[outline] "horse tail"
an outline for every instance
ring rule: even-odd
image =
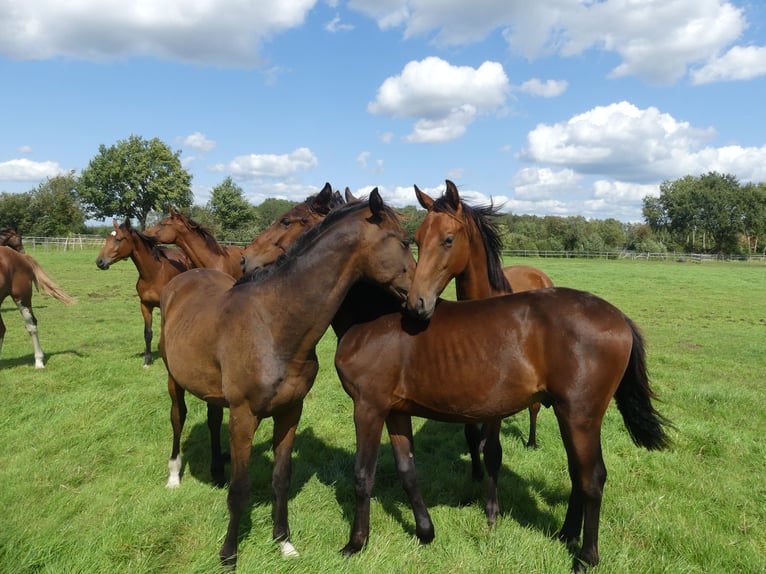
[[[42,289],[46,293],[52,296],[65,304],[70,305],[76,303],[76,300],[67,294],[57,286],[36,260],[29,255],[24,255],[31,267],[33,272],[33,280],[38,290]]]
[[[629,361],[625,372],[615,394],[615,400],[631,438],[636,445],[644,447],[650,450],[659,450],[669,447],[670,439],[666,432],[666,427],[673,427],[672,423],[655,409],[651,401],[657,397],[650,387],[646,363],[645,345],[643,337],[638,328],[630,319],[625,317],[632,331],[633,342]]]

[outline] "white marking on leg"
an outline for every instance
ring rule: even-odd
[[[299,556],[299,554],[293,545],[288,541],[282,541],[279,543],[281,552],[283,557],[295,557]]]
[[[31,311],[20,302],[16,302],[18,308],[24,320],[26,328],[32,339],[34,349],[35,363],[35,367],[39,369],[44,368],[44,355],[39,340],[38,333],[38,329]]]
[[[171,458],[168,463],[169,473],[168,482],[167,480],[166,488],[176,488],[180,486],[180,474],[182,466],[182,460],[180,456],[174,458],[176,459]]]

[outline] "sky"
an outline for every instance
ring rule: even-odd
[[[361,195],[378,186],[385,201],[395,206],[416,205],[413,184],[438,197],[449,178],[468,202],[500,204],[504,212],[640,221],[643,197],[658,194],[661,182],[715,171],[736,176],[741,183],[766,181],[766,3],[756,0],[279,0],[0,0],[0,192],[26,192],[60,173],[81,172],[98,153],[100,145],[111,146],[132,136],[160,139],[177,152],[192,177],[195,204],[206,205],[212,188],[231,176],[253,205],[271,197],[301,201],[326,184]]]

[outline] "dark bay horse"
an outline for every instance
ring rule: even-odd
[[[15,227],[8,227],[5,229],[0,231],[0,246],[6,246],[11,248],[20,253],[25,253],[22,241],[22,238]]]
[[[326,183],[322,190],[318,193],[309,197],[284,213],[270,226],[258,235],[243,251],[241,261],[243,273],[247,274],[272,263],[288,249],[302,233],[322,221],[330,210],[344,203],[343,199],[338,192],[333,192],[330,184]]]
[[[229,524],[220,555],[223,564],[236,564],[239,524],[249,497],[248,466],[254,432],[263,418],[274,417],[274,465],[272,483],[275,495],[273,537],[280,542],[283,554],[295,553],[290,540],[287,512],[292,447],[304,399],[312,385],[318,369],[315,347],[353,283],[364,279],[380,285],[402,298],[410,283],[415,265],[406,233],[391,209],[385,206],[375,188],[367,200],[334,209],[320,224],[303,234],[282,259],[264,271],[235,284],[233,277],[211,269],[194,269],[175,278],[166,287],[161,296],[162,323],[161,352],[167,368],[173,438],[168,486],[178,486],[181,472],[180,437],[186,413],[184,396],[187,391],[220,408],[229,408],[231,476],[228,498]]]
[[[421,249],[430,255],[424,263],[435,266],[428,272],[439,275],[439,280],[443,285],[440,291],[454,278],[458,300],[478,299],[541,288],[552,287],[553,283],[545,273],[538,269],[527,265],[502,267],[502,239],[493,219],[499,211],[495,206],[471,206],[461,200],[457,188],[453,182],[447,179],[445,194],[435,200],[415,186],[416,199],[428,213],[416,232],[416,241]],[[480,479],[483,475],[479,452],[481,437],[479,429],[474,425],[466,425],[465,431],[471,457],[474,479]],[[529,408],[529,434],[526,447],[537,448],[536,425],[540,404],[534,402]]]
[[[537,402],[553,407],[567,454],[572,489],[560,538],[568,544],[576,544],[583,533],[583,544],[575,559],[576,571],[599,562],[598,545],[599,516],[606,472],[601,449],[600,430],[604,414],[613,396],[633,442],[648,449],[663,449],[670,443],[665,429],[670,423],[652,406],[653,393],[648,380],[643,338],[633,322],[614,306],[590,293],[564,288],[550,288],[476,300],[452,302],[438,299],[435,280],[422,272],[429,270],[428,253],[422,252],[407,301],[414,318],[402,315],[391,305],[379,315],[356,320],[350,312],[336,351],[336,367],[344,389],[353,399],[357,446],[355,469],[356,513],[345,555],[359,551],[368,540],[370,503],[383,424],[387,426],[400,478],[412,506],[419,540],[426,544],[434,538],[434,527],[417,483],[411,417],[417,416],[450,422],[485,424],[487,429],[483,450],[490,487],[485,509],[489,524],[494,524],[499,513],[497,482],[502,456],[499,434],[501,420]]]
[[[169,249],[159,246],[156,240],[133,228],[128,218],[123,224],[113,220],[114,229],[106,238],[96,260],[98,269],[107,270],[112,264],[129,258],[134,263],[139,275],[136,285],[136,290],[140,300],[140,307],[144,322],[144,366],[148,367],[152,360],[151,345],[153,334],[153,311],[160,305],[160,294],[167,283],[174,277],[193,267],[185,252],[179,249]]]
[[[37,320],[32,309],[32,285],[41,290],[67,305],[75,304],[75,300],[60,289],[43,269],[38,262],[28,255],[19,253],[11,249],[0,249],[0,304],[10,295],[22,315],[27,331],[32,338],[36,368],[44,368],[44,355],[39,341]],[[6,328],[0,315],[0,349],[1,351]]]
[[[162,219],[144,232],[147,236],[155,238],[159,243],[168,244],[175,244],[183,250],[192,262],[194,267],[214,269],[219,270],[230,275],[236,279],[242,276],[241,259],[243,250],[242,246],[226,246],[219,243],[208,229],[191,219],[171,208],[169,216]]]

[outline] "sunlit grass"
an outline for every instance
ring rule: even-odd
[[[182,445],[186,466],[182,487],[172,492],[164,488],[171,436],[164,368],[158,354],[151,368],[142,368],[143,326],[135,290],[136,270],[128,261],[102,272],[95,267],[96,251],[33,253],[60,286],[79,300],[70,308],[44,295],[34,295],[47,369],[34,370],[31,344],[15,307],[6,300],[1,313],[8,329],[0,363],[0,571],[15,573],[217,572],[217,555],[227,524],[226,493],[210,485],[204,405],[192,397]],[[672,450],[652,453],[637,449],[630,441],[618,412],[611,406],[604,423],[603,442],[609,476],[602,510],[599,572],[762,572],[766,557],[766,488],[764,484],[764,342],[766,338],[766,266],[754,264],[538,259],[530,262],[544,269],[556,283],[592,291],[618,305],[639,324],[647,337],[650,372],[662,400],[659,409],[676,423]],[[461,426],[417,420],[415,437],[422,489],[436,527],[436,539],[428,548],[417,545],[412,516],[397,478],[387,439],[382,446],[372,509],[371,542],[359,556],[344,560],[338,552],[347,540],[353,513],[354,434],[351,402],[340,386],[333,368],[334,338],[330,331],[319,345],[320,373],[306,403],[295,447],[290,515],[293,540],[302,556],[285,561],[271,541],[270,420],[255,435],[252,463],[252,507],[244,526],[239,572],[539,572],[569,572],[573,556],[553,538],[563,520],[569,488],[565,456],[552,411],[542,410],[539,420],[539,451],[526,451],[527,413],[506,420],[503,430],[504,463],[500,479],[501,520],[488,530],[483,512],[485,485],[472,482]],[[159,334],[159,316],[155,320],[155,349]]]

